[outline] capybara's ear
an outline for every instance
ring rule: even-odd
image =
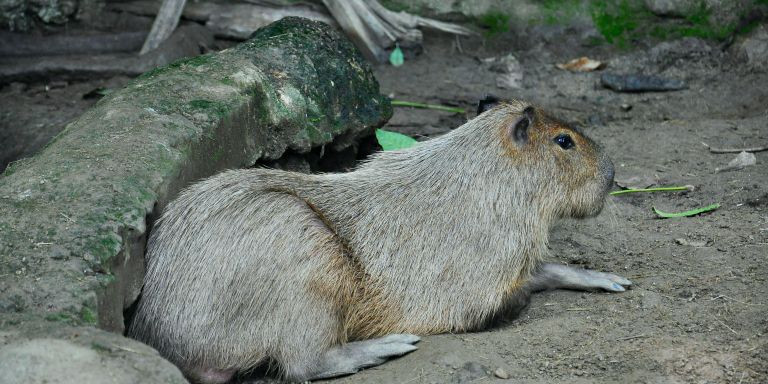
[[[529,135],[528,131],[534,123],[535,113],[534,107],[528,106],[523,111],[518,119],[510,129],[510,138],[520,145],[527,143]]]
[[[499,104],[500,100],[495,96],[488,94],[486,94],[485,98],[481,99],[478,103],[477,113],[478,115],[494,107]]]

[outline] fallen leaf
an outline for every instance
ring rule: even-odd
[[[397,43],[394,49],[391,53],[389,57],[390,64],[396,67],[403,65],[404,61],[404,56],[402,51]]]
[[[588,72],[603,68],[606,65],[603,62],[591,59],[585,56],[575,59],[563,64],[556,64],[557,68],[570,71],[577,72]]]
[[[385,130],[381,129],[377,129],[375,133],[377,140],[381,146],[384,151],[403,149],[408,148],[418,143],[416,140],[408,136],[395,132]]]
[[[701,208],[686,211],[677,213],[670,213],[661,211],[653,207],[653,211],[661,218],[687,217],[697,215],[702,213],[711,211],[715,210],[720,207],[720,204],[715,203]]]

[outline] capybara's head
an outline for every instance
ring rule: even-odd
[[[519,171],[514,173],[518,180],[513,182],[531,183],[525,189],[533,192],[530,198],[536,200],[537,206],[544,210],[543,214],[558,217],[581,217],[597,215],[601,210],[607,193],[613,183],[614,169],[611,161],[599,145],[574,128],[549,116],[538,108],[521,101],[499,101],[494,98],[486,98],[480,102],[478,109],[480,126],[493,131],[501,145],[502,158]]]

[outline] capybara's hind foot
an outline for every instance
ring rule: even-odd
[[[224,370],[207,368],[191,368],[186,372],[187,376],[195,382],[203,384],[222,384],[230,381],[237,371],[232,369],[228,370]]]
[[[623,292],[626,288],[632,284],[630,280],[614,274],[578,268],[574,268],[566,265],[551,263],[544,263],[539,266],[538,271],[534,274],[528,284],[529,289],[534,292],[551,289],[595,290],[602,290],[614,292]]]
[[[348,343],[333,348],[327,351],[322,358],[318,372],[311,376],[311,380],[328,378],[351,374],[365,368],[382,364],[388,359],[406,354],[418,348],[413,344],[418,342],[420,337],[410,334],[392,334],[381,338]]]

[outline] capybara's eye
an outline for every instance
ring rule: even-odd
[[[554,140],[560,147],[567,150],[573,147],[574,143],[572,139],[569,135],[565,134],[559,134]]]

